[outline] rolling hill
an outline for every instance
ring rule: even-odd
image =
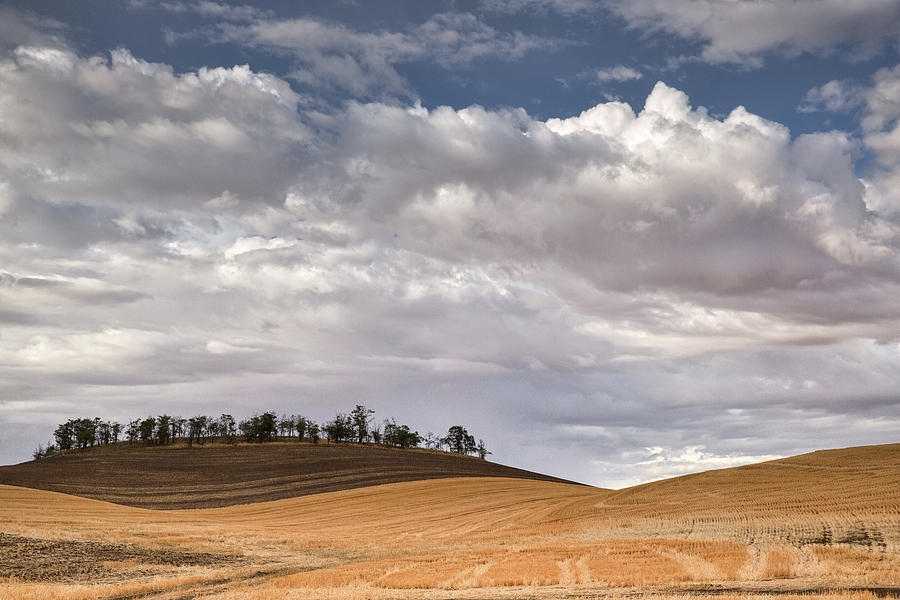
[[[637,598],[794,598],[848,600],[900,597],[900,444],[823,451],[749,466],[705,472],[618,490],[507,476],[435,477],[250,503],[188,510],[150,510],[24,487],[0,485],[0,597],[18,600],[53,597],[70,600],[204,597],[216,600],[261,600],[271,598]],[[179,449],[110,449],[121,467],[137,457]],[[277,445],[261,446],[260,452],[284,452]],[[104,452],[85,452],[80,458],[95,456],[101,464]],[[205,448],[211,457],[220,449]]]
[[[438,478],[467,477],[507,477],[563,482],[564,480],[457,454],[420,449],[404,450],[376,445],[276,442],[263,444],[205,444],[189,448],[182,444],[154,448],[123,443],[56,455],[41,460],[0,467],[0,483],[59,492],[143,508],[172,509],[213,507],[256,502],[398,482]]]

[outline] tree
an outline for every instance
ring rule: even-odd
[[[221,434],[227,443],[233,443],[237,432],[235,420],[232,415],[224,413],[218,418]]]
[[[259,422],[259,416],[254,416],[249,419],[245,419],[239,423],[239,428],[246,442],[253,442],[258,440]]]
[[[428,431],[423,440],[426,448],[433,449],[439,449],[442,447],[442,443],[441,439],[434,432]]]
[[[265,441],[270,441],[277,435],[277,421],[278,419],[276,413],[268,411],[259,416],[260,421],[259,430],[260,442]]]
[[[81,418],[74,421],[74,435],[76,447],[83,449],[92,446],[96,443],[96,438],[97,420],[86,418]]]
[[[110,443],[112,436],[112,431],[111,424],[106,421],[100,421],[99,418],[95,420],[97,437],[100,443],[105,445]]]
[[[57,427],[54,433],[58,448],[62,451],[71,450],[74,446],[74,421],[70,419]]]
[[[154,433],[156,429],[156,419],[152,417],[148,417],[140,422],[139,428],[141,441],[145,443],[145,445],[151,445],[154,441]]]
[[[139,419],[135,419],[130,421],[126,430],[126,436],[128,439],[129,443],[134,443],[140,436],[140,425],[141,421]]]
[[[374,444],[383,444],[383,437],[381,427],[376,424],[371,427],[370,433],[370,437]]]
[[[221,433],[219,424],[218,420],[210,417],[206,419],[205,428],[205,437],[214,441],[216,438],[220,437]]]
[[[459,425],[454,425],[449,428],[448,433],[441,441],[449,447],[450,451],[461,454],[471,454],[476,452],[476,444],[473,436],[469,434],[465,428]]]
[[[247,442],[254,442],[261,443],[265,441],[271,441],[275,436],[277,432],[277,415],[273,412],[269,411],[259,415],[255,415],[249,419],[242,421],[239,426],[242,434]]]
[[[198,415],[188,419],[188,443],[189,447],[192,447],[194,441],[201,444],[203,441],[203,435],[205,430],[208,417],[204,415]]]
[[[32,454],[34,460],[39,460],[44,458],[50,456],[56,452],[56,447],[49,441],[45,447],[39,444]]]
[[[317,423],[313,421],[308,421],[307,426],[308,434],[311,442],[315,444],[319,443],[320,437],[320,427]]]
[[[293,416],[282,415],[278,422],[278,428],[279,434],[283,437],[293,437],[293,433],[295,426],[295,422]]]
[[[298,438],[301,442],[307,435],[309,429],[310,421],[304,417],[300,415],[294,415],[293,419]]]
[[[166,414],[164,414],[157,417],[156,422],[156,433],[155,431],[156,442],[161,445],[166,445],[169,441],[171,437],[172,417]]]
[[[183,431],[186,420],[180,417],[172,417],[170,421],[171,437],[173,444],[178,437],[183,437]]]
[[[487,450],[483,439],[479,439],[476,449],[478,456],[483,460],[485,460],[487,455],[492,453]]]
[[[374,415],[374,410],[366,408],[364,405],[357,404],[350,414],[350,418],[352,429],[358,443],[362,443],[369,438],[369,422],[371,415]]]
[[[352,440],[354,434],[354,430],[351,417],[342,413],[337,413],[333,420],[327,422],[324,426],[324,431],[326,436],[331,442],[338,443]]]
[[[385,445],[402,448],[418,447],[422,440],[422,438],[417,431],[411,431],[407,425],[398,425],[393,419],[384,421],[382,438]]]
[[[116,422],[112,422],[111,427],[112,442],[117,443],[123,427],[121,423]]]

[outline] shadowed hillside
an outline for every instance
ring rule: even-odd
[[[457,454],[425,450],[404,450],[374,445],[336,444],[314,444],[286,442],[262,444],[148,447],[122,444],[67,453],[16,465],[0,467],[0,483],[60,492],[137,507],[163,509],[204,508],[256,502],[398,482],[453,477],[507,477],[565,482],[560,479]]]

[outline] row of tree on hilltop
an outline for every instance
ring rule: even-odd
[[[152,446],[172,444],[179,442],[192,446],[209,442],[234,443],[240,440],[259,443],[281,440],[291,440],[318,443],[323,437],[332,443],[368,443],[400,448],[423,447],[469,455],[476,455],[483,459],[489,454],[482,439],[477,441],[462,425],[451,426],[443,437],[430,432],[423,436],[404,424],[399,424],[392,418],[376,423],[373,418],[375,411],[363,405],[357,405],[348,413],[337,413],[334,418],[321,425],[303,415],[281,415],[269,410],[238,422],[232,415],[224,413],[217,417],[202,415],[186,418],[164,414],[131,420],[125,425],[97,417],[70,419],[58,425],[54,432],[55,443],[51,442],[45,446],[39,445],[32,455],[36,460],[58,452],[112,444],[124,441]]]

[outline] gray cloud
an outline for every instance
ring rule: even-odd
[[[192,2],[176,1],[155,2],[150,0],[129,0],[128,4],[130,8],[148,10],[163,10],[174,14],[187,13],[200,15],[207,18],[228,21],[244,22],[271,17],[273,12],[246,5],[234,5],[214,2],[207,0],[201,0]]]
[[[223,22],[201,32],[174,33],[169,36],[175,42],[181,37],[200,35],[212,41],[240,43],[292,55],[299,68],[290,76],[312,95],[335,90],[360,98],[415,97],[415,93],[396,67],[403,64],[422,61],[434,63],[446,69],[463,68],[479,59],[515,60],[532,51],[552,49],[557,42],[520,32],[500,32],[469,13],[443,13],[434,15],[425,22],[402,31],[355,31],[343,25],[310,18],[283,19],[258,17],[245,23]]]
[[[869,168],[865,180],[867,191],[867,207],[885,216],[896,218],[900,209],[900,197],[897,193],[900,169],[900,100],[900,66],[880,69],[872,76],[870,85],[863,85],[841,80],[833,80],[809,90],[800,109],[805,111],[824,110],[835,112],[845,112],[852,111],[859,114],[862,133],[862,143],[874,159],[874,167]]]
[[[854,174],[859,142],[838,131],[792,137],[785,127],[737,108],[724,118],[712,117],[677,90],[658,83],[640,111],[618,102],[601,103],[574,117],[541,121],[518,109],[436,108],[382,102],[352,103],[324,114],[309,108],[284,80],[239,66],[180,73],[117,49],[110,57],[84,57],[58,46],[16,45],[2,57],[4,134],[0,139],[0,290],[0,422],[5,429],[29,422],[46,433],[74,411],[123,419],[149,412],[250,412],[262,406],[324,418],[358,401],[434,432],[460,421],[489,443],[497,459],[597,483],[621,483],[692,468],[728,464],[835,443],[887,441],[898,422],[898,231],[893,214],[872,208],[877,187]],[[892,132],[892,70],[876,77],[866,132]],[[31,451],[3,437],[0,456],[13,461]],[[320,36],[354,34],[313,28]],[[897,172],[885,159],[884,176]]]
[[[836,80],[832,80],[821,86],[815,87],[809,90],[799,108],[801,112],[827,111],[832,112],[847,112],[859,107],[861,102],[860,91],[852,82]]]
[[[545,15],[549,12],[553,12],[566,16],[582,16],[599,11],[602,5],[600,0],[482,0],[481,4],[483,9],[491,12],[511,14],[516,13],[525,13]]]
[[[38,16],[28,11],[17,10],[9,7],[0,6],[0,46],[11,47],[19,45],[39,45],[53,47],[66,47],[65,35],[68,29],[65,24],[50,18]]]
[[[738,63],[758,67],[767,55],[776,54],[794,56],[804,53],[831,54],[848,47],[853,57],[864,57],[879,52],[885,44],[895,43],[900,32],[900,6],[892,0],[876,0],[865,2],[847,2],[843,0],[801,0],[789,2],[762,2],[754,0],[635,0],[628,2],[606,2],[608,9],[622,17],[633,27],[668,32],[704,43],[702,55],[705,60],[716,63]]]

